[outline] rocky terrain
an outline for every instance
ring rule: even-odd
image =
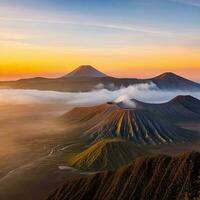
[[[114,172],[109,172],[97,173],[93,175],[88,175],[72,179],[68,181],[62,186],[61,186],[46,199],[51,200],[93,200],[93,199],[100,200],[123,200],[127,199],[134,200],[171,200],[169,199],[178,200],[194,200],[200,198],[200,154],[196,152],[191,152],[189,153],[181,154],[175,157],[171,157],[163,155],[159,155],[151,157],[144,157],[137,159],[131,164],[124,167]]]
[[[83,130],[82,137],[89,138],[94,141],[104,138],[121,138],[129,140],[136,144],[147,145],[170,144],[191,142],[195,138],[195,134],[191,131],[182,128],[173,123],[174,118],[178,121],[189,119],[200,119],[199,111],[200,105],[200,101],[192,97],[182,97],[180,96],[167,103],[161,104],[147,104],[133,100],[135,106],[133,107],[125,105],[123,102],[119,103],[109,103],[92,107],[88,107],[76,108],[67,113],[60,118],[60,122],[68,124],[77,124],[81,126],[81,124],[86,124],[86,130]]]

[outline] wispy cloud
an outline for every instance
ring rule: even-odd
[[[33,37],[32,35],[23,33],[21,32],[16,32],[16,30],[1,30],[0,35],[0,40],[10,40],[14,41],[28,39]]]
[[[109,29],[125,31],[129,31],[136,32],[151,34],[162,35],[171,35],[172,33],[168,31],[154,25],[146,24],[142,24],[137,20],[134,22],[127,23],[127,19],[123,19],[123,23],[121,23],[122,19],[121,18],[111,17],[106,17],[106,18],[102,16],[100,17],[88,15],[89,14],[71,13],[67,12],[67,13],[52,14],[47,11],[31,10],[29,11],[28,9],[24,10],[20,8],[0,7],[0,21],[5,22],[19,22],[24,23],[28,22],[35,23],[39,23],[67,25],[87,26],[89,27]]]
[[[26,17],[22,18],[18,17],[13,18],[11,17],[0,17],[0,21],[15,22],[20,22],[25,23],[23,22],[31,23],[50,24],[71,25],[72,25],[101,28],[125,31],[129,31],[135,33],[143,33],[147,35],[153,35],[162,37],[175,38],[184,38],[184,41],[199,40],[199,36],[200,30],[192,30],[194,29],[188,30],[179,30],[169,31],[160,29],[152,26],[143,26],[131,24],[122,24],[115,22],[116,23],[102,22],[101,20],[91,21],[77,19],[63,20],[57,19],[53,19],[39,18],[35,17],[31,18]],[[30,33],[26,34],[18,33],[17,31],[15,32],[6,32],[8,33],[1,32],[0,35],[0,41],[9,41],[22,42],[27,39],[35,38],[37,37]]]
[[[9,33],[0,33],[0,43],[4,45],[11,45],[15,43],[15,46],[35,46],[39,45],[40,47],[50,45],[62,47],[64,46],[69,48],[78,46],[80,48],[85,47],[85,43],[81,41],[88,40],[87,47],[89,43],[94,48],[95,44],[99,47],[106,45],[102,42],[100,45],[100,40],[90,40],[92,32],[97,37],[101,38],[103,34],[112,33],[112,40],[110,40],[111,36],[110,34],[105,36],[105,43],[114,46],[118,45],[118,48],[124,45],[124,47],[137,46],[140,42],[140,46],[145,45],[157,44],[160,46],[161,39],[166,39],[164,41],[169,41],[168,45],[181,44],[189,46],[192,43],[198,44],[200,30],[187,30],[187,26],[184,30],[173,29],[162,25],[142,22],[140,20],[128,19],[122,19],[114,17],[108,18],[103,16],[99,17],[93,17],[89,15],[83,15],[75,13],[65,13],[53,14],[46,11],[43,12],[34,10],[25,10],[18,8],[10,8],[0,7],[0,25],[14,29]],[[192,1],[180,0],[171,0],[169,1],[190,2]],[[74,27],[78,29],[78,33],[73,35]],[[31,36],[38,34],[39,39]],[[21,33],[16,29],[21,28]],[[84,30],[88,30],[86,35]],[[59,37],[54,37],[57,33]],[[113,42],[116,35],[115,43]],[[82,30],[83,34],[80,34]],[[84,36],[84,40],[81,40]],[[47,45],[47,40],[49,41]]]
[[[17,18],[7,17],[0,17],[0,20],[3,21],[23,22],[42,23],[56,24],[75,25],[86,26],[97,27],[101,28],[112,29],[128,31],[139,32],[155,34],[170,35],[173,33],[159,29],[154,28],[146,26],[141,26],[135,25],[137,26],[131,25],[123,25],[118,23],[114,23],[100,22],[96,21],[96,22],[82,20],[53,20],[45,19],[39,18],[41,19],[35,18],[21,18],[15,17]]]
[[[30,44],[30,40],[38,38],[40,38],[40,36],[32,33],[16,29],[17,28],[12,28],[14,29],[1,29],[0,32],[0,43],[1,47],[25,47],[25,48],[33,46]]]
[[[172,0],[174,1],[188,5],[198,7],[200,7],[200,0]]]

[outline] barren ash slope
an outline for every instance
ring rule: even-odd
[[[176,117],[176,114],[177,110],[168,112],[168,107],[176,101],[176,98],[167,104],[167,109],[162,105],[156,105],[146,104],[138,101],[134,101],[137,107],[128,107],[122,103],[109,103],[97,106],[92,107],[88,107],[76,108],[62,116],[60,120],[64,123],[69,124],[85,124],[87,128],[82,135],[87,138],[88,137],[92,141],[96,141],[103,138],[121,138],[129,140],[136,144],[153,145],[163,144],[184,143],[190,142],[196,137],[194,133],[188,130],[178,127],[167,118]],[[184,109],[179,111],[179,115],[177,117],[181,117],[183,113],[188,114]],[[200,118],[199,114],[194,114],[194,116]],[[161,108],[156,108],[161,106]],[[192,115],[194,113],[191,111]],[[153,111],[157,110],[157,112]]]
[[[120,139],[104,139],[99,141],[98,141],[90,146],[82,152],[73,157],[69,160],[68,164],[73,167],[83,171],[98,171],[115,170],[122,166],[128,164],[136,158],[140,156],[143,156],[149,154],[147,150],[144,148],[140,146],[134,145],[132,142]]]
[[[179,155],[175,157],[171,157],[163,155],[159,155],[150,157],[143,157],[136,159],[133,163],[122,168],[114,172],[107,172],[75,178],[70,180],[60,187],[47,198],[49,200],[91,200],[95,199],[98,200],[114,200],[112,199],[121,200],[167,200],[196,200],[200,198],[200,153],[194,152],[190,152]]]
[[[89,91],[95,88],[96,85],[100,84],[104,84],[105,88],[110,89],[110,84],[115,85],[115,88],[120,88],[122,85],[126,87],[130,85],[138,84],[143,83],[154,83],[159,88],[163,90],[173,90],[196,91],[200,91],[200,84],[197,83],[184,78],[172,73],[164,73],[156,77],[151,78],[147,79],[127,78],[116,78],[109,76],[89,65],[83,65],[64,76],[57,78],[47,78],[39,77],[27,79],[23,79],[16,81],[0,82],[0,87],[14,88],[21,89],[34,89],[45,90],[66,91],[70,92],[85,91]]]

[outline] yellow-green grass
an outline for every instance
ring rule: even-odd
[[[102,139],[89,147],[85,150],[69,159],[68,164],[73,167],[79,169],[83,171],[95,171],[114,170],[120,167],[129,163],[136,158],[140,156],[148,154],[147,153],[147,151],[138,146],[135,145],[131,142],[126,140],[118,139]]]

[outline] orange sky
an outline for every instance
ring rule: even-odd
[[[123,49],[73,49],[51,48],[25,47],[12,46],[6,47],[0,49],[0,79],[2,80],[23,78],[26,77],[42,76],[53,77],[60,76],[69,72],[80,65],[89,64],[110,75],[118,77],[136,77],[140,78],[151,77],[167,71],[171,71],[194,80],[199,80],[200,68],[200,51],[197,49],[170,48],[152,47],[139,47]]]

